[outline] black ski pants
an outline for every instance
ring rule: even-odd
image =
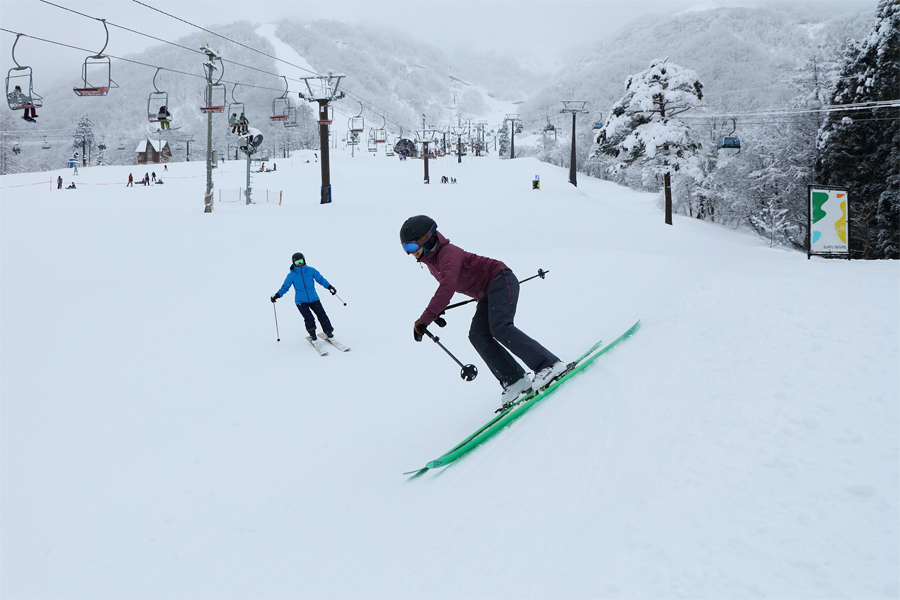
[[[469,331],[469,339],[475,349],[504,388],[517,381],[525,375],[525,369],[511,356],[510,352],[523,361],[528,368],[535,372],[552,365],[559,360],[555,355],[518,329],[514,324],[519,292],[519,281],[510,269],[505,269],[500,272],[490,284],[486,299],[477,302],[476,309]]]
[[[324,333],[329,334],[333,332],[333,327],[324,309],[320,300],[309,303],[298,303],[297,307],[304,319],[305,327],[311,336],[315,337],[316,325],[313,314],[317,317]]]

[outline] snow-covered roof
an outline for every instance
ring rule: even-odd
[[[148,140],[142,140],[138,145],[136,149],[136,153],[142,153],[148,150],[147,146],[149,143],[155,152],[159,153],[163,149],[168,147],[168,141],[163,141],[147,139]]]

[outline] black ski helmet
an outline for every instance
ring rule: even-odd
[[[302,266],[306,264],[304,255],[299,252],[292,254],[292,266]]]
[[[437,236],[433,234],[437,233],[437,225],[435,221],[426,215],[418,215],[409,218],[405,221],[400,230],[400,240],[402,245],[408,242],[416,242],[428,250],[432,249],[437,242]]]

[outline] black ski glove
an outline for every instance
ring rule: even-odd
[[[334,286],[330,286],[326,289],[333,295],[336,295],[336,289]]]
[[[278,293],[277,293],[270,298],[270,299],[273,304],[277,301],[276,300],[280,298],[282,296]]]
[[[426,331],[427,326],[419,320],[416,320],[414,327],[414,340],[417,342],[421,342]]]
[[[446,320],[441,317],[437,317],[434,321],[435,324],[442,328],[446,326],[447,324]]]

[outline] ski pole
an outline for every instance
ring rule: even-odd
[[[461,368],[460,377],[466,381],[473,381],[477,376],[477,368],[472,364],[464,365],[440,342],[440,338],[434,335],[425,328],[425,334],[430,338],[448,354]]]
[[[341,299],[339,295],[338,296],[336,292],[335,293],[334,295],[338,298],[337,299],[342,302],[345,307],[347,304],[346,302]]]
[[[277,315],[277,311],[275,307],[275,303],[273,301],[272,306],[273,304],[273,310],[275,318],[276,334],[277,339],[276,341],[280,342],[280,335],[278,331]]]
[[[519,284],[521,284],[531,280],[537,277],[544,279],[549,272],[539,268],[537,274],[527,278],[519,281]],[[443,314],[448,310],[476,301],[476,299],[472,299],[468,300],[449,305],[440,313]]]

